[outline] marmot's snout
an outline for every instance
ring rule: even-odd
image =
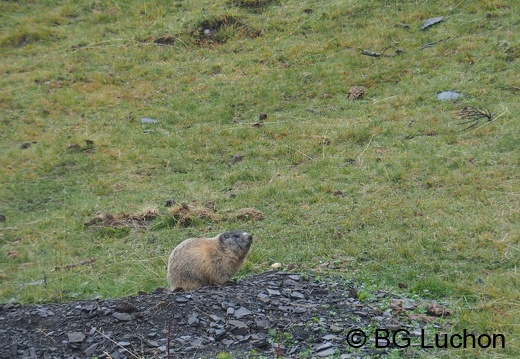
[[[244,238],[249,245],[251,245],[253,240],[253,236],[252,235],[248,233],[244,233]]]

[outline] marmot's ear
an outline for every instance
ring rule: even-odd
[[[223,232],[225,233],[221,233],[219,236],[219,238],[218,238],[220,243],[224,243],[226,241],[227,237],[227,232]]]

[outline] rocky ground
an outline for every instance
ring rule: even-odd
[[[221,353],[230,353],[233,358],[350,358],[383,357],[391,351],[399,351],[405,357],[416,357],[431,349],[421,348],[421,333],[441,332],[448,323],[439,317],[452,314],[433,302],[418,302],[405,298],[399,298],[385,292],[374,293],[360,300],[355,286],[331,279],[317,279],[313,276],[278,272],[267,272],[224,287],[209,287],[190,292],[172,292],[162,289],[125,298],[109,300],[89,300],[68,303],[24,306],[11,303],[0,305],[0,358],[46,359],[99,358],[215,358]],[[395,342],[391,340],[393,333],[399,333]]]

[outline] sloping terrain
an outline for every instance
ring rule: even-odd
[[[0,2],[0,302],[50,306],[79,300],[124,298],[165,286],[166,261],[173,247],[183,240],[238,229],[254,234],[255,242],[238,278],[266,272],[276,262],[285,270],[328,272],[341,280],[363,283],[357,299],[364,304],[379,292],[448,303],[453,312],[450,333],[468,332],[507,336],[506,350],[450,350],[446,357],[520,358],[520,189],[519,63],[520,53],[520,12],[512,0],[419,1],[415,0],[127,0],[24,0]],[[35,307],[13,308],[6,303],[2,315],[31,315]],[[7,349],[30,354],[46,337]],[[97,323],[91,323],[81,344],[102,340],[89,332]],[[39,329],[20,321],[20,333]],[[55,338],[58,344],[68,340],[68,331]]]

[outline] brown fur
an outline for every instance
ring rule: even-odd
[[[188,239],[180,243],[171,253],[168,262],[167,278],[171,289],[181,288],[186,291],[195,289],[203,286],[216,284],[221,285],[225,284],[231,277],[237,273],[246,257],[249,252],[252,241],[252,236],[246,232],[238,231],[231,231],[222,233],[212,238],[194,238]]]

